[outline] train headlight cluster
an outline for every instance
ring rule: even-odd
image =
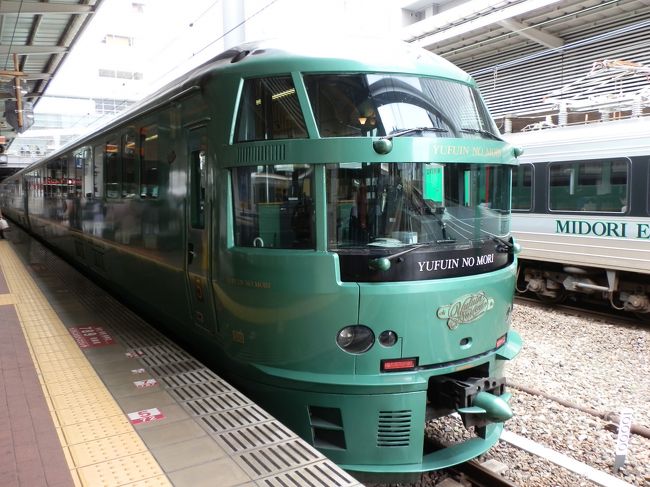
[[[351,325],[340,330],[337,335],[336,342],[341,349],[349,353],[356,354],[361,354],[367,352],[373,346],[375,339],[375,334],[370,328],[364,325]],[[383,347],[392,347],[398,342],[398,336],[396,332],[391,330],[385,330],[379,335],[378,340]]]
[[[369,327],[362,325],[352,325],[344,328],[338,332],[336,340],[339,347],[348,353],[359,354],[366,352],[371,348],[375,340],[375,336],[373,332]]]

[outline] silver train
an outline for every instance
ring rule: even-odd
[[[534,292],[540,299],[550,302],[560,302],[568,296],[599,301],[608,301],[613,308],[636,313],[650,318],[650,198],[648,189],[650,181],[650,117],[575,126],[559,127],[542,130],[504,135],[508,141],[524,150],[520,166],[513,174],[513,234],[522,248],[518,273],[518,292]]]

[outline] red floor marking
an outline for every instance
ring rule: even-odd
[[[93,326],[85,326],[83,327],[72,327],[68,329],[80,348],[92,348],[115,344],[115,342],[108,332],[101,327]]]

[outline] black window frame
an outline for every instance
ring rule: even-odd
[[[525,212],[529,213],[534,211],[535,203],[535,192],[536,182],[536,165],[532,163],[522,163],[513,168],[512,179],[512,190],[511,195],[513,203],[511,206],[511,212],[519,212],[523,213]],[[515,193],[514,189],[515,175],[515,171],[516,171],[523,167],[530,167],[530,206],[527,208],[515,208],[514,203],[514,199]]]
[[[547,180],[546,203],[549,213],[599,214],[613,214],[622,215],[629,212],[631,201],[631,191],[632,161],[627,157],[608,157],[608,158],[553,161],[548,163],[546,172]],[[583,196],[579,190],[583,188],[597,187],[597,184],[588,184],[580,185],[581,175],[583,165],[588,165],[601,164],[610,163],[610,168],[614,166],[617,162],[625,162],[627,180],[625,184],[625,194],[623,195],[625,203],[621,202],[621,210],[601,209],[603,201],[608,202],[603,195],[590,195]],[[552,183],[551,174],[552,168],[560,165],[569,165],[575,168],[574,178],[575,182],[575,188],[569,188],[569,195],[575,197],[577,203],[581,203],[582,209],[557,209],[552,207],[551,193]],[[615,196],[610,190],[609,197],[609,203]],[[610,179],[609,184],[611,187],[612,181],[612,174],[610,169]],[[618,196],[620,202],[621,196]]]

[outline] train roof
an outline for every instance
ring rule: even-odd
[[[330,72],[341,72],[345,73],[366,72],[407,74],[445,78],[476,86],[475,82],[469,74],[434,53],[402,41],[378,38],[356,37],[339,37],[327,40],[280,38],[245,43],[227,50],[181,76],[143,99],[99,128],[72,141],[55,152],[23,169],[17,175],[24,173],[39,165],[43,160],[54,158],[66,153],[70,148],[90,140],[102,132],[112,129],[145,112],[167,103],[198,87],[202,80],[218,74],[229,74],[244,78],[270,76],[295,72],[325,73]]]
[[[311,39],[277,38],[246,43],[226,50],[198,67],[181,76],[142,100],[115,120],[122,120],[160,99],[167,100],[172,96],[181,93],[202,78],[216,72],[238,74],[242,77],[258,77],[297,72],[377,72],[411,74],[426,76],[433,76],[455,80],[477,86],[469,74],[434,53],[401,41],[383,39],[347,37],[338,37],[327,41]]]
[[[600,159],[606,157],[628,157],[646,155],[650,155],[650,116],[638,118],[552,128],[502,135],[508,142],[524,150],[523,155],[519,157],[520,163],[531,162],[543,162],[564,161],[572,159]]]

